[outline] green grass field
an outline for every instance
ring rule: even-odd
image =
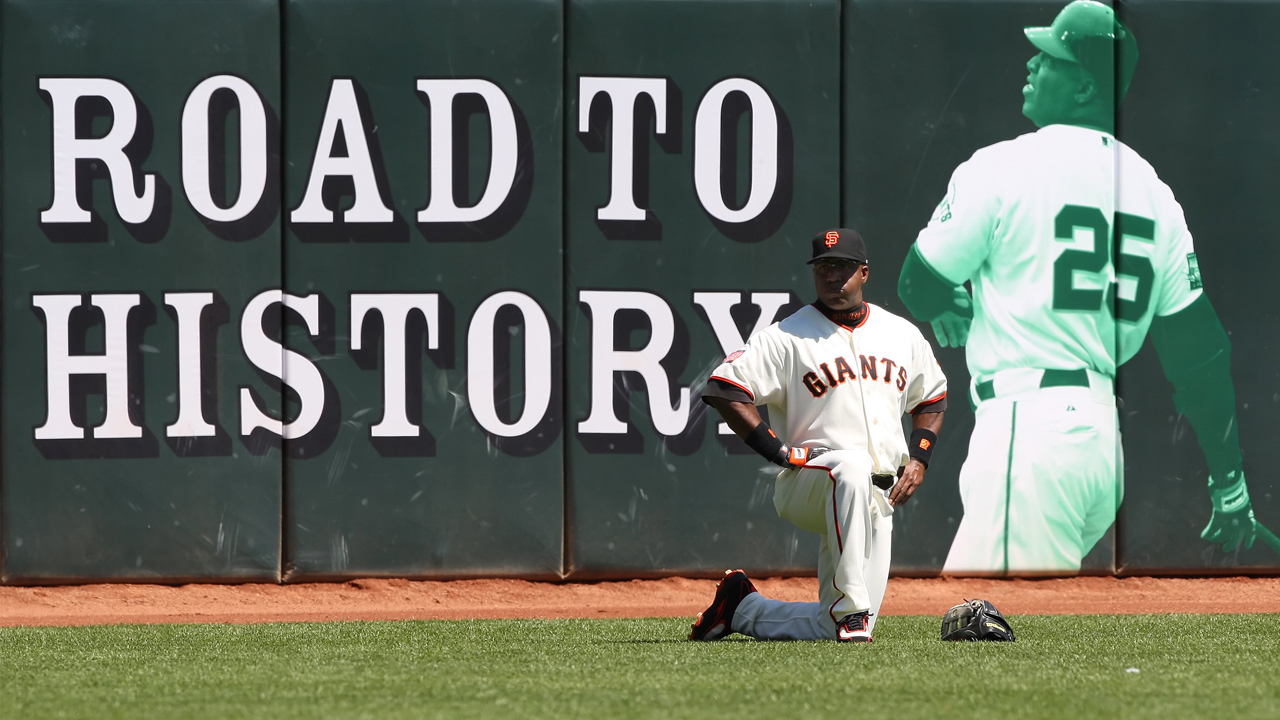
[[[875,644],[770,643],[733,639],[712,643],[686,642],[687,619],[632,620],[364,622],[317,624],[117,626],[0,629],[0,718],[21,718],[460,717],[695,718],[1028,718],[1280,718],[1280,615],[1028,616],[1013,618],[1018,643],[940,643],[937,617],[885,617],[877,627]]]

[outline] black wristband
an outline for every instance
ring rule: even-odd
[[[909,444],[909,455],[928,467],[933,449],[937,441],[937,434],[925,428],[915,428],[912,433]]]
[[[744,443],[767,460],[783,467],[789,467],[786,461],[786,449],[784,444],[769,427],[766,423],[762,422],[743,438]]]

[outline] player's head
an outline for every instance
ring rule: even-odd
[[[1040,127],[1056,123],[1113,126],[1115,106],[1126,93],[1137,63],[1138,54],[1135,36],[1117,19],[1111,7],[1092,0],[1075,0],[1060,12],[1049,27],[1026,27],[1023,33],[1040,52],[1028,62],[1028,83],[1023,89],[1023,114]]]
[[[839,228],[821,232],[812,240],[812,257],[808,262],[813,268],[814,286],[820,301],[833,310],[841,311],[850,310],[861,305],[863,286],[869,274],[866,247],[862,237],[853,229]]]

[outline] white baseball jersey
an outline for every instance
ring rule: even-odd
[[[790,446],[825,447],[837,450],[867,450],[873,461],[873,474],[894,474],[909,458],[900,415],[943,400],[947,383],[929,344],[912,323],[867,302],[867,315],[854,328],[837,324],[811,305],[753,335],[743,349],[730,355],[710,376],[745,391],[755,405],[767,405],[773,430]]]
[[[955,170],[946,196],[918,238],[918,250],[933,270],[956,285],[971,280],[976,309],[967,344],[970,374],[987,375],[1009,368],[1092,369],[1110,376],[1140,349],[1154,315],[1169,315],[1184,309],[1201,294],[1200,274],[1181,207],[1147,161],[1105,132],[1074,126],[1054,125],[981,149]]]

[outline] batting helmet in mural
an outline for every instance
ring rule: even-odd
[[[1038,48],[1054,58],[1079,63],[1101,81],[1114,81],[1117,101],[1124,97],[1137,65],[1138,53],[1136,40],[1132,32],[1117,19],[1112,8],[1095,0],[1076,0],[1066,6],[1048,27],[1026,27],[1024,31],[1028,39]]]

